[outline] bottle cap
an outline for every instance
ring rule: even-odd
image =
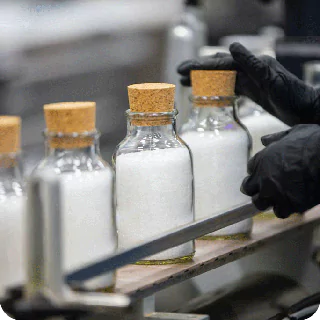
[[[172,112],[174,109],[174,105],[175,85],[171,84],[163,83],[145,83],[141,84],[135,84],[128,86],[128,92],[130,108],[131,112],[145,113],[149,113]],[[147,117],[139,116],[132,120],[133,125],[146,126],[156,126],[170,124],[172,121],[165,116],[160,116],[152,119]]]
[[[193,96],[208,97],[231,97],[235,95],[236,71],[226,70],[192,70],[191,72],[192,92]],[[222,104],[218,101],[213,104],[218,106]]]
[[[44,105],[44,111],[47,130],[53,136],[49,141],[51,148],[81,148],[89,146],[93,143],[93,137],[85,137],[81,135],[95,130],[96,104],[95,102],[63,102]],[[61,137],[54,136],[54,134],[60,134]],[[78,134],[81,136],[70,136],[73,134]]]
[[[0,153],[15,153],[19,151],[20,151],[21,144],[20,140],[21,132],[21,119],[20,117],[12,116],[0,116]]]

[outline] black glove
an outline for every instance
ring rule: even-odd
[[[190,60],[184,62],[178,67],[178,71],[182,76],[181,81],[182,85],[190,86],[190,71],[202,69],[205,70],[237,70],[236,95],[245,95],[261,106],[267,111],[278,118],[285,123],[291,126],[296,124],[309,123],[320,123],[320,91],[306,84],[288,71],[274,58],[267,56],[256,57],[239,43],[235,43],[230,46],[231,55],[224,53],[219,53],[202,61]]]
[[[265,210],[272,206],[277,217],[281,218],[285,218],[294,213],[302,213],[320,203],[320,125],[298,125],[289,130],[262,137],[262,142],[267,147],[254,156],[248,163],[248,170],[249,176],[244,179],[240,190],[245,194],[252,197],[252,201],[259,210]]]

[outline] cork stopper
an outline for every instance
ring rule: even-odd
[[[64,102],[60,103],[56,103],[44,105],[44,111],[47,130],[50,134],[59,134],[63,136],[59,137],[53,137],[49,139],[50,146],[53,148],[83,148],[89,146],[93,143],[93,137],[87,137],[81,136],[87,132],[91,132],[95,130],[96,104],[95,102]],[[71,137],[73,133],[81,135],[79,137]]]
[[[163,83],[145,83],[141,84],[135,84],[128,86],[128,92],[130,108],[132,112],[144,113],[148,113],[171,112],[174,110],[174,105],[175,85],[171,84]],[[165,116],[155,117],[149,117],[146,115],[145,117],[141,116],[137,116],[132,120],[132,124],[140,126],[157,126],[169,124],[172,122],[169,118]]]
[[[236,71],[226,70],[192,70],[191,72],[192,92],[193,96],[202,96],[211,97],[215,96],[226,97],[230,97],[235,95]],[[213,105],[218,106],[225,105],[225,102],[218,102],[210,103],[211,107]],[[198,105],[202,103],[197,103]]]
[[[19,151],[21,146],[20,138],[21,132],[21,119],[20,117],[12,116],[0,116],[0,153],[15,153]]]
[[[16,164],[16,158],[9,154],[16,153],[20,151],[21,143],[20,141],[21,137],[21,118],[14,116],[0,116],[0,167],[5,168],[14,167]]]

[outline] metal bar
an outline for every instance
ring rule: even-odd
[[[64,294],[64,281],[62,245],[63,241],[61,229],[62,228],[61,223],[62,223],[61,210],[60,182],[56,175],[54,176],[50,175],[46,175],[41,178],[44,179],[41,184],[43,192],[43,205],[45,221],[44,247],[45,269],[45,279],[46,285],[52,293],[54,297],[61,299]]]
[[[44,287],[44,258],[43,254],[44,250],[43,245],[43,241],[44,221],[42,213],[42,205],[40,191],[40,177],[34,177],[28,181],[27,195],[28,199],[27,204],[27,217],[26,221],[27,235],[27,252],[26,256],[28,257],[27,264],[27,280],[26,291],[27,297],[30,297],[38,292],[42,288]]]
[[[66,282],[81,282],[111,271],[149,256],[179,245],[207,234],[252,217],[259,212],[252,203],[248,203],[242,206],[234,208],[217,216],[197,221],[179,228],[178,230],[174,230],[158,236],[154,238],[150,241],[129,249],[123,251],[108,258],[75,271],[66,276]]]
[[[157,313],[153,313],[147,316],[145,316],[145,320],[210,320],[209,316],[207,315],[188,314],[170,313],[165,313],[155,312]]]

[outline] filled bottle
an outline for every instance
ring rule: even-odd
[[[0,255],[1,259],[0,276],[0,296],[2,298],[7,288],[22,284],[25,279],[23,242],[24,244],[24,227],[23,229],[25,206],[25,195],[23,185],[20,155],[20,143],[21,121],[20,117],[6,116],[1,116],[0,119],[0,212],[1,216],[0,231]]]
[[[128,120],[128,132],[124,140],[118,145],[113,156],[113,162],[116,172],[116,208],[119,244],[119,248],[123,249],[151,239],[155,236],[189,223],[194,222],[193,203],[193,179],[191,155],[189,149],[176,133],[175,126],[175,120],[177,112],[174,108],[174,98],[175,86],[171,84],[159,83],[134,84],[128,87],[130,109],[126,113]],[[179,263],[191,260],[194,254],[194,243],[191,241],[146,258],[138,263],[143,264],[160,264]]]
[[[195,215],[197,220],[216,215],[229,209],[247,202],[250,199],[240,192],[240,187],[243,179],[246,175],[247,164],[250,146],[250,136],[246,129],[238,120],[234,92],[236,72],[232,71],[209,71],[197,70],[191,72],[193,109],[189,120],[182,128],[181,137],[191,149],[193,159],[195,186]],[[248,219],[220,230],[203,237],[207,239],[240,239],[247,238],[251,231],[252,225],[252,219]]]
[[[99,148],[99,134],[95,127],[96,107],[94,102],[67,102],[44,105],[44,110],[46,125],[45,133],[47,150],[45,159],[40,162],[35,172],[39,174],[43,170],[50,170],[61,177],[62,203],[63,257],[66,271],[71,271],[102,259],[114,253],[117,248],[117,241],[113,199],[114,177],[112,168],[101,158]],[[109,273],[89,281],[85,285],[90,290],[102,290],[109,291],[114,287],[114,273]]]

